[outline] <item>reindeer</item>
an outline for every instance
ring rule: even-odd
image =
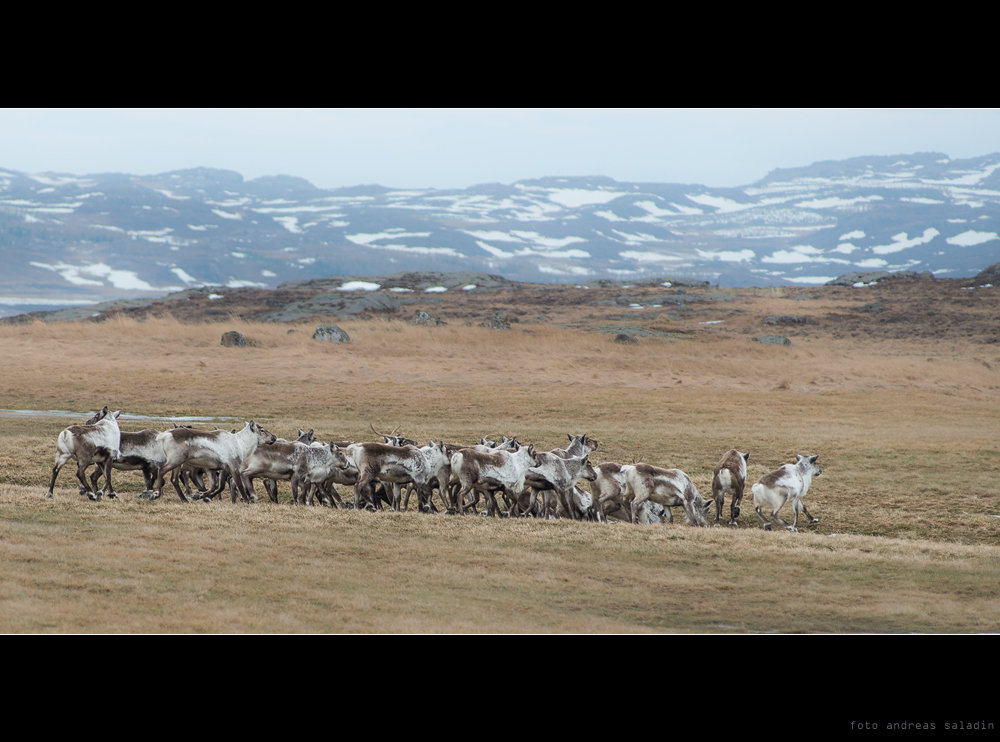
[[[485,453],[472,449],[463,449],[451,457],[452,481],[458,481],[460,489],[452,504],[453,510],[461,515],[464,511],[464,501],[467,494],[474,490],[483,492],[487,499],[487,515],[497,515],[498,507],[494,493],[499,489],[510,502],[516,501],[517,496],[524,488],[526,474],[529,468],[536,467],[541,463],[532,446],[522,446],[514,452],[500,451]]]
[[[642,503],[650,500],[667,508],[668,522],[673,523],[673,518],[670,508],[678,505],[683,506],[688,522],[703,527],[708,527],[707,513],[712,505],[702,498],[690,478],[683,472],[677,469],[663,469],[640,463],[621,467],[621,472],[625,485],[624,497],[631,502],[632,523],[637,523],[638,506]]]
[[[741,512],[740,505],[743,497],[746,477],[746,465],[751,452],[744,453],[731,449],[725,453],[713,471],[712,490],[716,508],[715,525],[718,525],[726,494],[731,495],[731,518],[730,525],[736,525],[736,521]]]
[[[362,492],[376,480],[397,485],[406,484],[412,481],[418,485],[428,485],[431,479],[439,477],[448,463],[444,444],[434,444],[432,440],[428,446],[421,448],[412,445],[394,446],[376,443],[357,443],[347,447],[347,458],[353,462],[359,473],[355,488],[355,509],[360,508]],[[394,486],[391,509],[399,511],[401,507],[401,490]],[[373,502],[378,510],[382,508],[376,497]]]
[[[162,447],[156,439],[161,432],[152,428],[137,432],[120,432],[120,457],[110,465],[113,470],[142,472],[145,488],[140,497],[149,497],[153,492],[157,469],[166,461]],[[96,492],[97,483],[104,472],[101,468],[96,468],[90,477],[93,488]],[[117,497],[112,483],[109,479],[106,483],[109,497]]]
[[[765,505],[771,510],[771,518],[789,531],[797,532],[798,511],[802,511],[812,524],[818,523],[820,519],[812,517],[801,501],[807,493],[813,477],[821,475],[822,469],[815,463],[819,456],[808,456],[796,455],[796,464],[786,464],[760,479],[752,488],[756,513],[764,525],[765,530],[772,530],[772,525],[765,519],[762,509]],[[778,513],[789,500],[793,501],[793,522],[790,526],[779,517]]]
[[[251,456],[243,473],[249,483],[253,499],[257,499],[253,483],[253,478],[263,478],[265,490],[273,504],[278,502],[277,480],[283,480],[290,481],[294,464],[284,465],[284,449],[278,449],[273,447],[291,443],[287,439],[277,438],[274,444],[268,444],[260,445]],[[311,446],[315,441],[314,430],[305,431],[298,429],[298,437],[295,442]]]
[[[159,470],[156,484],[157,496],[162,495],[164,475],[186,464],[211,469],[221,469],[230,479],[231,500],[235,503],[237,489],[245,501],[251,501],[248,484],[242,474],[242,469],[259,444],[273,443],[277,438],[253,421],[248,421],[240,432],[234,434],[226,431],[205,431],[182,428],[177,428],[163,432],[158,437],[166,456],[166,462]],[[172,481],[182,502],[189,501],[175,481]],[[224,482],[224,476],[219,483],[220,492]],[[206,497],[211,500],[215,493],[210,492]]]
[[[588,460],[589,452],[577,457],[562,458],[554,452],[536,454],[539,464],[530,468],[525,476],[525,483],[530,491],[521,496],[525,501],[522,505],[520,497],[515,508],[525,514],[533,510],[536,498],[539,492],[543,492],[542,514],[547,517],[551,509],[556,509],[575,520],[581,518],[581,512],[577,507],[574,491],[576,484],[581,478],[593,481],[598,477]]]
[[[93,501],[100,500],[106,493],[110,499],[117,497],[113,491],[107,492],[112,462],[119,457],[121,433],[117,421],[121,411],[110,414],[106,405],[93,419],[95,423],[78,426],[72,426],[62,431],[57,440],[57,451],[47,498],[53,498],[54,485],[61,469],[72,457],[78,460],[77,476],[87,496]],[[98,491],[89,489],[85,476],[86,469],[93,464],[103,464],[106,485],[104,490]]]
[[[291,478],[291,484],[293,503],[313,505],[313,492],[322,484],[328,481],[338,473],[343,473],[354,466],[335,443],[306,445],[299,443],[294,443],[297,453],[294,469]],[[299,496],[299,488],[304,486],[303,493]]]
[[[567,487],[546,478],[541,469],[532,468],[526,476],[526,482],[532,490],[528,510],[533,508],[536,495],[542,492],[543,512],[548,515],[552,499],[552,492],[556,495],[561,511],[576,520],[578,514],[588,512],[593,505],[582,508],[577,507],[578,498],[574,496],[575,485],[579,478],[574,479],[571,486]],[[585,458],[599,447],[598,441],[588,438],[587,434],[577,436],[566,434],[570,442],[566,449],[555,449],[542,455],[548,463],[543,463],[543,467],[548,466],[558,478],[561,470],[555,462],[555,458],[568,459]],[[581,477],[593,482],[595,472],[586,465],[589,470],[587,476]]]

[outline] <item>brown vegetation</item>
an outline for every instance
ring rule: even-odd
[[[427,327],[392,320],[342,323],[352,342],[336,346],[309,339],[316,321],[300,324],[185,324],[169,317],[0,326],[0,408],[94,410],[105,404],[138,415],[226,415],[220,427],[255,417],[280,436],[313,427],[320,439],[370,439],[369,422],[421,440],[472,441],[483,435],[514,434],[544,450],[566,443],[566,433],[588,433],[602,442],[594,461],[643,462],[685,470],[707,497],[714,464],[729,447],[750,452],[748,484],[800,453],[818,454],[825,473],[814,481],[806,502],[821,522],[797,534],[760,531],[748,489],[739,528],[646,527],[563,522],[507,521],[292,508],[283,489],[281,505],[182,505],[173,494],[152,503],[133,498],[142,483],[138,474],[117,473],[121,502],[89,503],[62,477],[54,501],[44,501],[57,432],[80,419],[0,415],[0,556],[6,568],[0,591],[0,631],[993,631],[1000,629],[998,591],[1000,347],[989,342],[997,331],[956,289],[942,300],[946,327],[972,328],[952,335],[866,331],[852,338],[841,298],[794,302],[765,294],[715,306],[695,319],[669,319],[667,309],[637,311],[587,306],[535,324],[522,304],[515,330],[499,332],[459,323]],[[794,341],[790,348],[754,344],[764,316],[796,312],[814,318],[815,324],[777,330]],[[673,331],[622,346],[592,327],[616,322]],[[232,328],[257,341],[257,347],[221,348],[220,333]],[[878,324],[886,313],[857,313],[858,322]],[[124,431],[169,424],[123,421]],[[723,324],[698,326],[718,316]]]

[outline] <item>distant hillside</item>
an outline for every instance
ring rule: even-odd
[[[147,176],[34,174],[0,171],[0,251],[5,269],[0,277],[0,314],[47,308],[46,302],[71,303],[160,294],[198,286],[265,287],[330,275],[367,275],[414,271],[479,271],[531,282],[579,282],[600,278],[637,279],[669,273],[731,286],[821,283],[840,274],[862,270],[928,270],[941,277],[969,277],[1000,259],[1000,154],[956,161],[936,152],[890,157],[865,157],[774,171],[757,183],[737,190],[678,184],[622,183],[603,177],[556,177],[451,190],[397,190],[375,185],[323,191],[300,177],[272,176],[246,181],[236,172],[201,168]]]

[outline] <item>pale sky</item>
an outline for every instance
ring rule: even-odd
[[[1000,152],[1000,110],[720,110],[620,109],[348,110],[326,109],[209,110],[22,110],[0,110],[0,167],[26,172],[94,173],[119,172],[141,175],[201,166],[234,170],[248,178],[281,174],[301,176],[324,188],[376,183],[397,188],[462,188],[481,183],[514,181],[545,176],[604,175],[623,181],[687,183],[718,187],[748,185],[775,168],[804,166],[817,161],[934,151],[959,159]]]

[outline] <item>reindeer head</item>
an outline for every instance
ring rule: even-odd
[[[310,429],[307,433],[299,428],[297,442],[303,443],[309,445],[315,442],[314,430]]]
[[[247,424],[256,435],[258,440],[258,445],[264,445],[276,443],[277,437],[265,429],[254,421],[250,420]]]
[[[591,482],[595,481],[597,478],[597,473],[593,466],[589,463],[588,457],[584,457],[584,469],[581,478]]]
[[[344,470],[351,468],[354,464],[334,442],[330,442],[328,446],[330,450],[333,463],[335,467]]]
[[[814,477],[822,474],[822,470],[816,463],[818,456],[807,456],[797,455],[797,466],[804,474],[809,473]]]
[[[109,412],[109,408],[105,405],[102,410],[97,413],[83,424],[88,425],[93,425],[103,419],[107,416]]]

